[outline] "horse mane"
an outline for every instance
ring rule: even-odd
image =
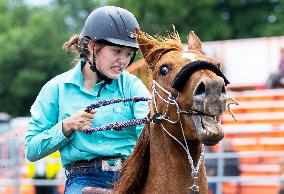
[[[145,124],[145,125],[141,134],[132,153],[126,161],[124,162],[119,174],[119,181],[114,187],[114,189],[115,193],[124,194],[130,194],[139,193],[139,192],[145,183],[148,173],[150,157],[150,146],[149,127],[149,123]]]
[[[167,36],[168,37],[158,36],[158,34],[155,38],[145,32],[139,31],[137,35],[137,39],[139,44],[140,49],[143,44],[143,47],[150,47],[150,49],[145,52],[143,56],[146,62],[148,62],[149,67],[153,69],[155,64],[160,60],[161,56],[168,52],[173,51],[183,52],[183,48],[181,40],[179,35],[177,31],[176,33],[174,26],[174,31]]]

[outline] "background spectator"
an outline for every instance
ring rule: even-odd
[[[238,176],[240,175],[239,160],[239,159],[235,157],[236,158],[226,158],[224,161],[224,176]],[[235,152],[233,148],[232,144],[230,140],[224,140],[223,142],[224,152]]]

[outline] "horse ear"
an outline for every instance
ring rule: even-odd
[[[167,38],[160,38],[156,39],[153,37],[144,32],[140,31],[140,29],[136,28],[136,38],[143,57],[150,68],[153,70],[158,61],[160,60],[163,55],[171,51],[177,51],[181,52],[182,50],[182,43],[181,43],[179,35],[175,33]]]
[[[142,55],[146,62],[149,66],[150,68],[154,68],[155,65],[158,59],[157,56],[162,56],[160,55],[159,54],[160,50],[159,49],[157,50],[154,48],[161,44],[161,43],[153,37],[144,32],[143,32],[138,28],[136,28],[136,38]]]
[[[200,52],[201,52],[201,42],[199,38],[197,37],[193,31],[190,31],[190,32],[187,37],[188,46],[188,50],[194,50]]]
[[[155,45],[159,44],[159,43],[156,39],[144,32],[143,32],[138,28],[136,28],[136,37],[141,53],[147,64],[149,64],[149,66],[154,66],[153,61],[155,61],[153,57],[155,56],[150,53],[154,50]]]

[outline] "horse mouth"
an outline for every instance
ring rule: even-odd
[[[198,114],[199,115],[193,115],[192,118],[195,125],[195,126],[199,140],[205,145],[207,146],[211,146],[216,145],[219,141],[223,139],[224,135],[224,133],[221,124],[221,119],[220,115],[205,115],[207,114],[202,115]]]

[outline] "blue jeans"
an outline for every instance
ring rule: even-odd
[[[105,188],[109,189],[113,188],[114,185],[117,180],[118,176],[118,172],[110,171],[104,171],[100,168],[88,167],[80,167],[75,169],[73,169],[70,173],[67,169],[66,171],[66,175],[67,179],[66,181],[64,194],[81,194],[84,187],[92,186],[97,187]]]

